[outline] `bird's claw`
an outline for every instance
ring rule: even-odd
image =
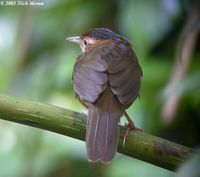
[[[129,131],[130,131],[134,130],[143,132],[143,129],[141,128],[136,127],[133,121],[129,121],[128,124],[125,124],[126,130],[125,135],[124,133],[123,144],[123,149],[124,147],[126,142],[128,138]]]

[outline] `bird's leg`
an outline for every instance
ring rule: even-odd
[[[127,140],[129,131],[135,130],[142,131],[143,131],[143,129],[136,127],[134,123],[127,113],[125,112],[127,111],[124,111],[124,115],[126,118],[128,122],[127,126],[126,124],[127,129],[124,136],[123,143],[123,148],[125,144],[125,143]]]

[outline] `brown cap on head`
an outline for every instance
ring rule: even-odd
[[[100,44],[99,42],[106,40],[111,40],[117,43],[119,42],[123,42],[123,44],[130,45],[129,41],[125,38],[115,33],[108,29],[104,28],[95,28],[85,33],[80,36],[70,37],[69,37],[65,39],[71,42],[78,43],[80,46],[83,52],[88,51],[88,49],[92,49],[94,47],[98,44]]]
[[[119,40],[123,39],[127,41],[127,39],[115,33],[108,29],[104,28],[95,28],[81,35],[82,37],[86,37],[85,36],[93,38],[99,40],[105,40],[110,39]]]

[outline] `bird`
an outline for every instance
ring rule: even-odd
[[[129,116],[126,111],[140,95],[141,84],[141,80],[143,73],[137,57],[128,39],[106,28],[95,28],[78,36],[65,38],[68,41],[79,44],[82,52],[78,57],[74,66],[72,80],[73,86],[76,96],[82,105],[88,109],[86,129],[86,139],[87,157],[90,162],[95,162],[99,161],[105,163],[109,163],[114,158],[117,151],[117,148],[119,136],[119,125],[120,119],[123,115],[127,118],[128,122],[126,136],[131,129],[142,130],[137,128]]]

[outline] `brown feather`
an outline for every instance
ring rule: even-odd
[[[95,161],[99,160],[105,162],[112,160],[117,151],[118,135],[118,123],[124,109],[128,108],[137,97],[138,97],[140,89],[142,72],[136,56],[132,50],[130,44],[126,41],[121,39],[115,41],[111,40],[104,40],[95,44],[95,47],[89,49],[79,57],[74,67],[73,82],[74,89],[77,94],[80,101],[84,105],[89,109],[87,124],[86,140],[88,159],[91,161]]]
[[[103,162],[108,162],[113,159],[114,155],[115,155],[117,150],[118,136],[118,123],[122,114],[122,112],[119,104],[118,101],[111,91],[109,87],[106,88],[106,89],[99,98],[95,104],[89,106],[89,110],[87,128],[86,138],[86,142],[88,158],[91,161],[95,161],[99,160]]]

